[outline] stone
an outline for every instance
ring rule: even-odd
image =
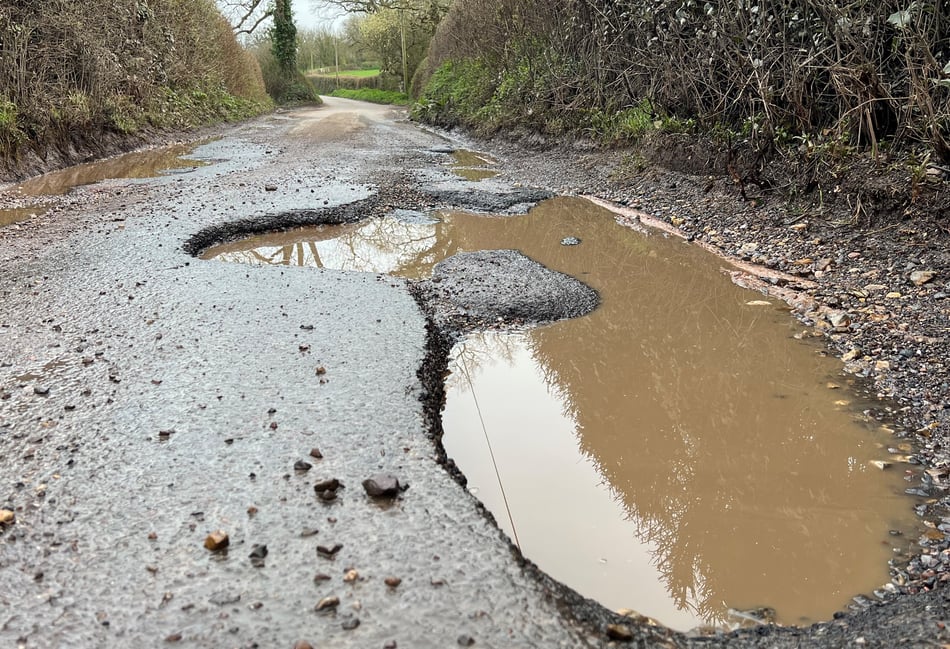
[[[341,626],[344,630],[349,631],[354,630],[360,626],[360,622],[359,618],[354,617],[346,619],[342,622]]]
[[[223,550],[228,547],[230,541],[227,533],[223,531],[219,530],[208,535],[205,540],[204,545],[205,548],[213,552],[218,552]]]
[[[335,596],[330,596],[322,599],[316,604],[315,609],[317,611],[323,611],[334,610],[339,606],[340,602],[339,598]]]
[[[362,485],[367,495],[373,498],[393,498],[406,488],[396,477],[390,474],[377,474],[363,481]]]
[[[343,487],[342,482],[335,478],[319,481],[314,486],[314,491],[318,493],[329,491],[335,491]]]
[[[882,361],[877,361],[875,365],[875,369],[879,371],[884,371],[889,370],[891,366],[889,361],[881,360]]]
[[[34,394],[41,396],[48,396],[50,392],[50,388],[48,386],[36,385],[33,389]]]
[[[567,237],[561,240],[561,246],[576,246],[581,244],[581,239],[574,237]]]
[[[321,556],[325,558],[332,558],[342,549],[343,545],[338,543],[330,547],[321,545],[317,547],[317,553]]]
[[[475,645],[475,639],[470,636],[463,634],[458,637],[457,642],[459,646],[465,647],[469,647]]]
[[[343,581],[347,583],[352,583],[359,580],[360,576],[358,572],[354,569],[346,572],[344,576]]]
[[[321,451],[317,448],[312,448],[309,455],[313,458],[316,459],[323,459],[323,455]]]
[[[260,545],[256,544],[252,548],[252,550],[249,556],[252,559],[262,559],[266,558],[268,554],[268,550],[267,545],[263,544]]]
[[[386,577],[384,582],[387,586],[394,589],[398,587],[402,583],[402,579],[398,577]]]
[[[299,461],[295,462],[294,469],[297,472],[301,472],[301,473],[309,471],[312,467],[312,464],[302,460],[297,460]]]
[[[851,362],[860,358],[862,354],[861,350],[857,348],[853,348],[842,356],[842,361],[846,363]]]
[[[0,526],[7,526],[11,525],[15,523],[15,513],[10,510],[0,509]]]
[[[277,185],[272,184],[268,184],[263,188],[268,192],[274,192],[278,189]]]
[[[628,626],[621,624],[611,624],[607,626],[607,635],[609,639],[622,642],[629,642],[633,640],[633,634]]]
[[[834,312],[828,315],[828,322],[838,331],[847,331],[852,322],[851,316],[845,312]]]
[[[302,641],[297,641],[294,645],[293,649],[314,649],[311,643],[301,640]]]
[[[873,460],[868,462],[873,466],[881,470],[885,470],[892,467],[892,463],[887,461],[877,460]]]
[[[935,271],[927,270],[920,271],[915,271],[911,273],[910,278],[911,282],[916,286],[922,286],[930,282],[935,278],[937,273]]]

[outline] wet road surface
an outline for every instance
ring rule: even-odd
[[[396,177],[450,192],[469,187],[429,152],[446,142],[413,126],[390,109],[334,100],[322,109],[280,113],[243,125],[193,154],[213,164],[158,179],[104,182],[84,189],[86,208],[0,234],[0,504],[17,518],[0,536],[0,647],[77,646],[289,647],[304,639],[316,646],[355,647],[599,647],[608,644],[608,612],[580,599],[523,563],[467,491],[445,471],[426,429],[423,384],[416,375],[426,356],[426,321],[402,280],[379,275],[304,268],[265,268],[198,260],[182,249],[200,231],[226,232],[235,220],[280,223],[280,213],[303,217],[353,204],[369,209],[395,203],[389,184]],[[391,504],[368,499],[359,483],[378,472],[392,473],[410,488]],[[798,631],[740,638],[745,645],[799,646]],[[686,646],[690,641],[659,629],[635,629],[652,646]],[[334,501],[320,499],[313,484],[333,477],[344,483]],[[230,535],[227,552],[210,552],[203,544],[218,529]],[[487,178],[477,184],[485,192],[511,191],[502,179]],[[832,624],[826,634],[833,639],[851,634]],[[624,628],[609,633],[622,641]]]

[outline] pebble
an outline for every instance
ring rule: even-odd
[[[624,642],[629,642],[633,640],[633,634],[628,626],[620,624],[611,624],[607,626],[607,636],[612,640]]]
[[[377,474],[363,481],[362,485],[367,495],[373,498],[391,498],[397,496],[402,489],[403,491],[406,487],[400,483],[396,477],[390,474]]]
[[[317,448],[312,448],[310,452],[310,457],[314,458],[315,459],[323,459],[323,455],[321,451]]]
[[[354,569],[346,572],[343,579],[344,583],[352,583],[358,580],[360,577],[359,573]]]
[[[342,482],[335,478],[319,481],[314,486],[314,491],[318,493],[328,491],[335,491],[343,487]]]
[[[15,521],[15,513],[12,511],[3,509],[5,510],[0,510],[0,526],[5,526],[12,525]]]
[[[33,389],[34,394],[41,396],[48,396],[50,392],[50,388],[47,386],[36,385]]]
[[[936,272],[931,270],[923,270],[921,271],[915,271],[911,273],[910,278],[911,282],[916,286],[922,286],[932,281],[936,276]]]
[[[457,642],[459,646],[465,647],[469,647],[475,645],[475,639],[470,636],[462,634],[458,637]]]
[[[209,550],[215,552],[221,551],[228,547],[230,541],[227,533],[219,530],[212,533],[207,536],[204,542],[204,547]]]
[[[262,559],[266,558],[268,554],[268,550],[267,545],[263,544],[260,545],[256,544],[253,547],[249,557],[253,559]]]
[[[316,604],[315,609],[317,611],[322,611],[335,609],[339,606],[340,602],[339,598],[335,596],[330,596],[322,599]]]
[[[567,237],[561,240],[561,246],[576,246],[581,244],[582,240],[576,237]]]
[[[398,587],[402,583],[402,579],[397,577],[388,577],[383,581],[387,586],[394,589]]]
[[[302,640],[296,642],[293,649],[314,649],[311,643]]]
[[[360,619],[355,617],[347,619],[342,622],[341,627],[345,630],[349,631],[354,630],[360,626]]]
[[[298,472],[307,472],[312,468],[312,464],[302,460],[298,460],[294,465],[294,470]]]
[[[321,556],[325,558],[332,558],[342,549],[343,545],[338,543],[330,547],[321,545],[317,547],[317,553]]]

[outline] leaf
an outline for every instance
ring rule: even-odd
[[[944,66],[943,71],[943,73],[949,75],[950,75],[950,62],[949,62]]]

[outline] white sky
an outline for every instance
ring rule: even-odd
[[[332,9],[315,9],[314,4],[312,0],[293,0],[293,8],[295,23],[298,29],[313,29],[331,25],[341,26],[344,16],[340,10]]]

